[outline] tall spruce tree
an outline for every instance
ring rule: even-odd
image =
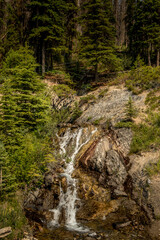
[[[116,57],[114,49],[115,37],[114,21],[113,17],[111,4],[110,0],[91,0],[86,2],[82,5],[82,9],[83,13],[81,18],[82,20],[82,32],[81,41],[80,54],[82,59],[86,60],[86,64],[94,67],[95,76],[95,80],[97,80],[98,72],[102,70],[109,70],[117,68],[118,60]]]
[[[0,129],[3,136],[4,134],[4,142],[7,147],[14,146],[19,140],[19,134],[22,129],[34,129],[38,125],[44,123],[45,108],[47,107],[45,99],[42,98],[43,85],[37,75],[35,71],[36,63],[31,51],[26,48],[21,47],[17,52],[12,50],[9,52],[3,65],[2,74],[4,82],[2,86],[2,97],[0,107]]]
[[[31,45],[36,49],[36,54],[38,62],[42,65],[42,74],[44,74],[46,69],[47,65],[51,67],[52,69],[52,64],[53,58],[58,58],[61,54],[64,49],[64,13],[66,8],[66,4],[64,0],[53,0],[55,1],[49,0],[31,0],[29,6],[29,8],[31,13],[30,24],[29,22],[30,28],[30,34],[29,36]]]

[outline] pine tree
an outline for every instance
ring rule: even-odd
[[[80,52],[81,58],[86,60],[86,64],[94,67],[95,76],[95,80],[97,80],[98,72],[102,70],[108,70],[117,68],[118,61],[116,57],[114,49],[115,35],[115,30],[113,24],[113,16],[112,12],[111,3],[109,0],[91,0],[84,3],[82,7],[82,10],[84,13],[81,18],[82,20],[82,28],[81,45]]]
[[[34,129],[37,125],[45,123],[45,110],[47,107],[46,101],[43,98],[42,93],[43,89],[43,85],[37,75],[35,71],[36,63],[31,51],[26,48],[21,47],[17,52],[12,50],[9,52],[3,65],[2,73],[4,81],[2,88],[2,97],[0,107],[0,114],[1,112],[0,121],[0,128],[1,132],[5,135],[5,145],[10,146],[15,145],[16,141],[20,141],[19,137],[21,130],[26,128],[30,129]]]
[[[142,1],[128,0],[127,3],[128,4],[126,21],[128,37],[129,37],[129,51],[133,58],[134,61],[139,54],[140,54],[141,58],[143,58],[146,63],[151,67],[152,63],[159,65],[159,50],[160,46],[159,42],[160,38],[160,4],[159,0],[146,0]],[[157,54],[157,62],[155,58],[155,57]]]
[[[129,97],[129,99],[126,105],[125,114],[126,112],[126,120],[131,121],[132,121],[133,118],[136,117],[137,113],[137,110],[134,105],[133,101],[131,97]]]
[[[65,20],[65,44],[66,48],[65,57],[66,64],[70,64],[70,63],[72,60],[72,56],[74,52],[74,40],[75,40],[77,36],[77,22],[78,10],[77,1],[75,0],[67,0],[66,3]]]
[[[29,25],[30,25],[30,34],[29,36],[31,44],[36,50],[36,54],[38,62],[42,65],[42,74],[44,74],[46,69],[47,65],[52,68],[52,62],[54,57],[57,58],[59,57],[64,49],[64,14],[66,6],[66,5],[65,1],[61,0],[54,0],[56,1],[48,0],[31,0],[30,5],[29,3],[29,8],[31,12],[31,17]],[[48,64],[46,64],[46,63],[48,59]]]

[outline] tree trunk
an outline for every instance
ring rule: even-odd
[[[151,66],[151,59],[150,55],[151,49],[151,43],[149,43],[148,50],[148,65]]]
[[[43,40],[42,47],[42,75],[44,75],[45,71],[45,43]]]
[[[3,182],[2,177],[2,169],[1,167],[0,174],[0,188],[2,194],[2,180]]]
[[[159,63],[160,55],[160,50],[158,48],[157,53],[157,67],[159,67]]]
[[[95,67],[95,81],[98,81],[98,64],[96,64]]]

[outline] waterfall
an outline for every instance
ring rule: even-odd
[[[70,157],[70,161],[68,164],[66,161],[66,167],[61,175],[65,177],[67,182],[67,188],[66,192],[64,192],[60,183],[60,190],[59,203],[56,209],[52,209],[49,211],[54,212],[54,218],[49,225],[54,226],[59,226],[59,219],[62,211],[64,208],[65,214],[65,225],[69,230],[73,230],[82,232],[86,232],[89,230],[86,228],[84,228],[77,223],[76,218],[76,201],[79,200],[77,196],[77,183],[76,179],[72,178],[72,174],[74,170],[74,161],[77,154],[82,147],[84,145],[90,140],[91,136],[95,133],[97,129],[94,129],[89,135],[88,133],[87,139],[83,140],[82,140],[84,128],[76,129],[76,130],[77,131],[73,132],[69,129],[68,128],[63,137],[59,137],[60,143],[60,154],[64,157],[64,161],[66,159],[67,151],[68,146],[72,146],[73,144],[74,148],[73,151]]]

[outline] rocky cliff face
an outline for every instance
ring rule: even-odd
[[[139,239],[142,234],[144,239],[148,239],[148,231],[152,235],[156,228],[155,239],[160,239],[157,232],[159,221],[154,219],[159,216],[159,176],[150,180],[145,171],[146,166],[151,162],[157,162],[159,158],[159,151],[146,153],[141,155],[129,155],[133,132],[128,128],[120,128],[118,129],[114,127],[117,122],[125,118],[125,105],[131,95],[140,113],[139,121],[143,121],[145,105],[145,94],[135,96],[120,85],[120,88],[111,87],[103,98],[98,97],[103,89],[98,89],[94,94],[98,100],[89,101],[81,106],[83,113],[74,126],[70,125],[69,126],[74,135],[75,128],[79,128],[82,126],[86,129],[81,137],[80,142],[83,142],[89,133],[95,128],[93,125],[95,120],[99,120],[96,131],[87,143],[81,147],[76,156],[74,164],[75,168],[71,176],[77,180],[77,189],[78,199],[76,203],[77,212],[75,217],[80,221],[85,221],[85,225],[97,231],[97,227],[96,222],[98,221],[99,226],[107,227],[112,230],[112,234],[110,235],[110,239],[122,239],[116,237],[114,230],[120,231],[124,239],[128,239],[127,236],[133,239]],[[27,196],[25,202],[25,208],[28,217],[36,222],[46,225],[53,219],[53,212],[49,212],[58,206],[60,194],[60,184],[65,193],[67,186],[66,178],[63,174],[65,167],[65,161],[51,165],[49,170],[45,175],[44,180],[44,184],[41,188],[31,192]],[[53,106],[59,109],[64,106],[62,100],[59,105],[57,99]],[[63,225],[65,221],[64,216],[65,209],[63,209],[60,219],[60,224]],[[74,143],[68,144],[68,155],[72,150]],[[63,136],[67,129],[66,125],[60,132],[60,136]],[[90,237],[90,239],[108,239],[103,233],[101,238]],[[128,235],[125,237],[120,230],[124,228]],[[150,223],[149,231],[145,230]]]

